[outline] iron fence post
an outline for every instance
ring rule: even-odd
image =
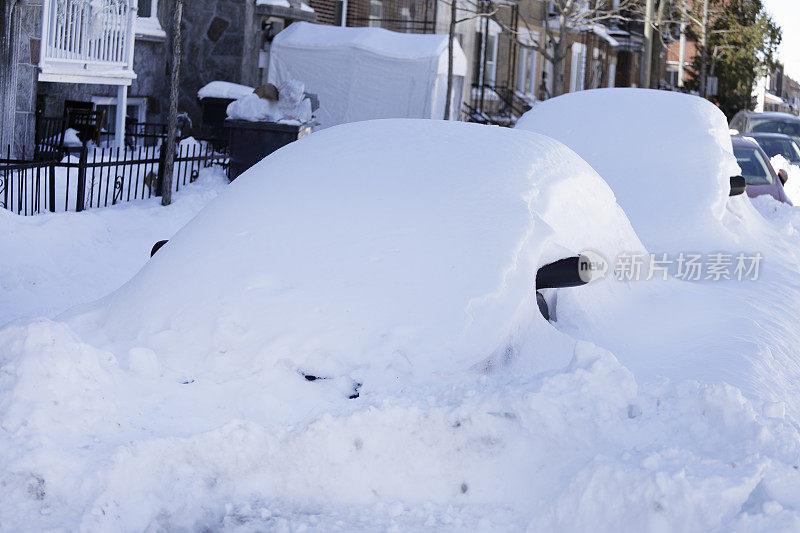
[[[88,152],[87,145],[84,143],[81,148],[78,169],[77,193],[76,204],[76,212],[82,212],[85,208],[85,199],[86,177],[86,169]]]
[[[156,196],[162,196],[163,192],[164,175],[166,163],[166,152],[164,148],[165,143],[161,143],[159,147],[159,158],[157,179]]]
[[[56,197],[55,184],[55,163],[51,163],[48,167],[49,173],[48,179],[49,211],[51,212],[55,212]]]

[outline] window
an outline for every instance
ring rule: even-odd
[[[135,26],[136,37],[140,39],[161,40],[166,40],[166,34],[160,24],[158,17],[158,0],[138,0],[138,11]]]
[[[370,0],[370,6],[369,27],[381,27],[384,16],[383,11],[383,0]]]
[[[529,48],[520,47],[518,60],[519,68],[517,83],[517,89],[522,93],[529,95],[533,95],[537,88],[538,79],[537,74],[538,53],[534,50]],[[532,32],[530,36],[521,36],[520,40],[529,45],[537,44],[539,35],[538,32]]]
[[[143,18],[148,18],[152,17],[153,9],[153,0],[138,0],[138,17]]]
[[[766,185],[774,183],[769,166],[766,162],[758,149],[754,147],[734,146],[734,154],[741,169],[747,185]]]
[[[106,110],[105,120],[103,126],[103,131],[110,132],[114,131],[116,122],[117,104],[117,100],[113,97],[97,96],[92,98],[92,103],[95,110]],[[142,123],[146,122],[146,98],[128,98],[127,117],[129,122],[133,122]]]
[[[497,64],[498,48],[498,35],[490,33],[486,41],[486,58],[485,62],[486,74],[484,78],[485,84],[493,86],[495,85]]]
[[[403,31],[410,32],[412,31],[411,16],[409,7],[403,7],[401,10],[401,18],[402,22],[401,27]]]
[[[755,139],[767,155],[771,158],[780,155],[790,162],[800,162],[800,150],[797,146],[796,143],[789,139],[773,138],[764,137],[764,138]]]
[[[586,70],[586,45],[581,43],[575,42],[572,46],[571,72],[570,81],[570,92],[574,92],[583,90]]]
[[[666,68],[666,82],[671,88],[675,88],[679,86],[679,67],[674,65],[668,64]]]
[[[475,63],[473,67],[473,85],[480,85],[495,86],[496,76],[498,52],[498,36],[501,30],[500,26],[493,21],[489,21],[489,30],[488,35],[484,36],[484,33],[479,31],[475,33]]]

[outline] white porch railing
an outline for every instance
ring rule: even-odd
[[[133,54],[135,37],[133,28],[136,15],[136,0],[44,0],[40,66],[41,72],[39,77],[40,81],[124,85],[129,85],[136,76],[133,70]]]

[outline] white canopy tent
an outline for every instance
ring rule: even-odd
[[[378,28],[349,28],[296,22],[275,36],[270,52],[269,81],[277,85],[289,79],[296,79],[304,82],[307,92],[317,94],[321,103],[317,116],[322,128],[361,120],[383,118],[423,118],[444,119],[448,70],[448,36],[444,35],[398,33]],[[461,47],[455,41],[453,69],[454,73],[451,118],[457,117],[468,63]]]

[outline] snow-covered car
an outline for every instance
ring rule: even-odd
[[[777,200],[791,205],[791,201],[787,197],[783,187],[787,177],[786,170],[775,171],[768,156],[756,140],[748,136],[732,136],[732,142],[733,148],[737,161],[747,185],[746,192],[751,198],[762,195],[768,195]]]
[[[520,118],[515,128],[541,133],[564,143],[592,166],[609,185],[646,247],[652,251],[671,252],[718,249],[723,244],[736,242],[737,236],[722,223],[729,203],[741,205],[741,198],[729,199],[732,189],[732,178],[740,174],[731,146],[728,126],[724,114],[707,100],[695,96],[666,91],[623,88],[589,90],[566,94],[538,104]],[[696,232],[697,227],[709,228],[707,232]]]

